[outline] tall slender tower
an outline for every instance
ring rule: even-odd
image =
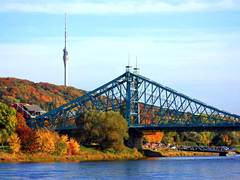
[[[63,55],[64,69],[64,86],[67,86],[68,85],[67,78],[67,73],[68,75],[67,71],[67,67],[68,57],[68,53],[66,45],[67,35],[66,20],[66,12],[65,15],[65,42],[63,51]]]

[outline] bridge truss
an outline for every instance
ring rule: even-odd
[[[29,125],[33,128],[43,127],[47,126],[57,130],[77,129],[76,119],[82,111],[94,109],[100,111],[118,111],[124,116],[127,121],[130,129],[131,128],[142,130],[190,131],[219,130],[240,130],[240,116],[223,111],[195,99],[191,98],[168,87],[162,85],[138,74],[127,71],[127,72],[113,80],[94,90],[86,93],[86,94],[80,97],[29,121]]]

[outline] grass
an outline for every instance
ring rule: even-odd
[[[238,146],[236,146],[236,152],[240,154],[240,145]]]
[[[0,151],[5,152],[10,152],[10,147],[8,146],[0,146]]]

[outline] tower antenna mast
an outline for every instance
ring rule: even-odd
[[[128,52],[128,65],[126,67],[126,72],[130,72],[131,71],[130,58],[130,54]]]
[[[65,15],[65,48],[66,50],[66,45],[67,33],[66,20],[66,12]]]
[[[65,12],[65,32],[64,37],[65,39],[64,44],[63,55],[64,69],[64,86],[67,86],[68,82],[67,84],[67,67],[68,57],[68,53],[66,45],[67,37],[67,29],[66,16],[67,16]]]
[[[140,69],[138,67],[138,57],[136,55],[136,65],[134,69],[134,73],[137,74],[141,73],[139,71]]]

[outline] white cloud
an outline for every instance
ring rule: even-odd
[[[131,0],[115,1],[117,0],[109,1],[54,1],[46,1],[46,0],[30,2],[28,1],[20,1],[12,0],[14,1],[1,2],[0,11],[10,11],[27,12],[31,12],[50,13],[55,14],[62,13],[66,11],[70,14],[107,14],[111,13],[122,14],[148,13],[174,12],[188,12],[211,11],[240,10],[240,0],[215,0],[211,1],[199,0],[187,0],[176,3],[172,3],[171,1],[163,0],[162,1],[156,0]]]

